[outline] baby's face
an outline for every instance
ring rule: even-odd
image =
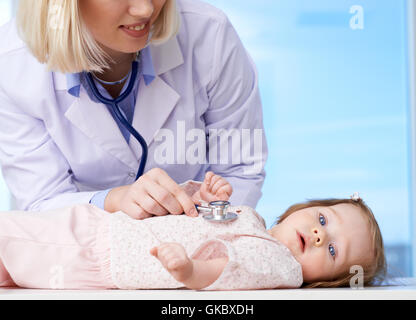
[[[368,223],[358,207],[350,204],[340,204],[329,207],[313,207],[300,210],[293,213],[283,221],[267,231],[275,238],[288,247],[298,262],[302,265],[303,277],[304,281],[308,283],[334,280],[349,272],[351,265],[359,265],[363,266],[371,262],[372,243]]]

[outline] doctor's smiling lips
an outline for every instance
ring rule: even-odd
[[[121,25],[119,28],[128,35],[135,38],[139,38],[144,36],[148,34],[150,29],[150,20],[145,21],[129,25]]]

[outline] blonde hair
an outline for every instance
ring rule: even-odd
[[[103,51],[87,29],[81,18],[79,9],[78,0],[20,0],[17,15],[17,25],[20,36],[40,63],[46,63],[49,71],[59,71],[63,73],[73,73],[85,71],[102,73],[104,69],[109,68],[108,61],[112,59]],[[160,44],[176,35],[180,26],[180,17],[176,5],[176,0],[167,0],[152,28],[152,37],[149,43]]]
[[[306,208],[315,207],[328,207],[340,204],[350,204],[358,207],[366,219],[370,229],[370,233],[372,237],[373,255],[372,263],[366,266],[363,266],[364,272],[364,285],[370,286],[379,285],[385,279],[387,271],[387,266],[384,251],[384,245],[380,229],[372,211],[365,203],[362,199],[355,200],[349,199],[325,199],[323,200],[311,200],[306,202],[293,205],[286,210],[283,215],[281,215],[276,223],[280,223],[293,213]],[[324,281],[312,283],[304,283],[303,287],[307,288],[326,287],[342,287],[349,286],[351,278],[356,274],[350,274],[348,269],[345,274],[338,279],[331,281]]]

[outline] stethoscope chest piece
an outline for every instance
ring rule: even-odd
[[[237,214],[232,212],[228,212],[230,204],[228,201],[214,201],[210,202],[208,206],[201,206],[197,205],[196,207],[199,213],[203,214],[204,219],[210,222],[227,222],[232,221],[238,218]]]

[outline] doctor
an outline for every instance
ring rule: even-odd
[[[0,161],[4,178],[20,210],[44,210],[90,202],[110,212],[122,210],[134,218],[141,219],[155,215],[178,214],[196,215],[194,201],[177,185],[188,180],[203,181],[207,172],[211,171],[226,178],[233,186],[232,203],[255,207],[261,195],[267,151],[262,119],[262,110],[255,68],[231,24],[220,10],[197,0],[21,0],[17,18],[0,28]],[[260,140],[243,134],[241,150],[259,150],[250,163],[233,161],[231,153],[226,161],[216,161],[210,140],[211,133],[221,129],[252,133],[261,130]],[[143,152],[140,144],[122,124],[111,105],[100,103],[86,79],[89,75],[104,98],[114,99],[126,92],[128,97],[118,104],[124,117],[141,135],[149,149],[143,176],[135,180]],[[203,158],[211,161],[190,161],[187,156],[195,143],[188,137],[203,132]],[[136,78],[132,77],[132,64],[136,60],[139,66]],[[134,84],[130,93],[126,91],[130,81]],[[224,182],[210,173],[218,182],[216,189]],[[257,166],[258,171],[246,170]],[[169,146],[161,153],[162,146]]]

